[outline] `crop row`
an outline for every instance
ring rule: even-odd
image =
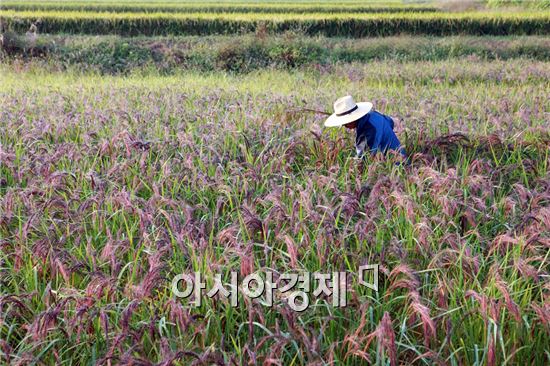
[[[155,13],[111,13],[77,12],[25,12],[1,11],[0,15],[4,20],[5,28],[15,31],[26,31],[33,23],[41,33],[144,35],[186,34],[190,35],[229,34],[253,32],[262,29],[270,33],[276,33],[295,30],[311,35],[360,37],[405,34],[449,35],[454,34],[489,35],[519,35],[550,34],[550,12],[486,13],[412,13],[339,15],[321,14],[223,14],[195,13],[185,14]]]
[[[114,3],[108,2],[94,3],[72,2],[25,2],[16,1],[12,2],[4,2],[2,6],[3,10],[30,11],[82,11],[105,12],[170,12],[191,13],[195,12],[216,13],[382,13],[405,12],[436,12],[438,8],[431,6],[391,4],[378,4],[350,3],[336,6],[328,3],[285,3],[281,4],[273,3],[197,3],[193,2],[187,3]]]
[[[542,8],[550,8],[550,0],[526,0],[528,1],[522,0],[487,0],[487,5],[490,7],[517,7],[519,6],[544,9]]]

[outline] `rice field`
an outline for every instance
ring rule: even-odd
[[[414,35],[363,38],[307,36],[297,31],[273,35],[256,29],[247,34],[122,37],[109,31],[94,35],[12,30],[3,33],[0,69],[0,364],[27,365],[402,365],[545,365],[550,363],[550,53],[547,35],[464,36],[441,37]],[[409,164],[398,164],[391,155],[355,158],[354,132],[322,127],[336,97],[351,93],[357,101],[372,101],[376,109],[396,118],[396,132],[408,153]],[[335,306],[332,296],[308,294],[308,308],[296,312],[287,293],[275,291],[270,307],[264,295],[253,299],[238,291],[238,305],[219,295],[207,297],[217,274],[226,286],[236,272],[240,281],[254,273],[269,273],[279,285],[287,274],[344,272],[346,306]],[[175,276],[200,272],[206,285],[198,307],[172,289]],[[379,265],[378,289],[362,284],[358,272],[363,265]],[[527,20],[531,13],[547,29],[546,13],[528,10],[507,16]],[[85,6],[138,6],[130,1],[96,1]],[[413,5],[439,8],[443,16],[462,17],[433,2]],[[220,14],[228,19],[270,16],[262,13]],[[108,21],[130,13],[93,11]],[[296,6],[335,6],[328,1],[297,2]],[[360,6],[404,7],[402,2],[372,3]],[[263,2],[252,6],[293,7],[291,3]],[[45,2],[43,6],[67,6],[81,2]],[[162,6],[182,7],[196,3],[162,2]],[[411,12],[406,17],[418,19],[433,13]],[[306,19],[305,15],[290,12],[280,16]],[[89,10],[61,14],[65,20]],[[37,17],[47,10],[42,9],[24,11]],[[341,16],[317,13],[310,18]],[[507,8],[487,12],[509,14]],[[21,12],[2,9],[2,15]]]
[[[1,10],[0,14],[6,28],[16,31],[23,32],[33,26],[42,33],[91,34],[113,34],[133,36],[234,34],[250,33],[262,28],[269,33],[282,33],[288,31],[299,31],[308,35],[317,35],[347,37],[386,36],[402,34],[423,35],[454,35],[458,34],[481,35],[546,35],[550,33],[550,11],[527,10],[514,12],[462,12],[458,13],[440,12],[368,13],[258,13],[213,13],[207,12],[191,13],[183,12],[165,13],[157,12],[153,13],[73,11],[27,11]]]
[[[336,5],[329,2],[296,2],[292,3],[278,2],[223,2],[131,2],[85,2],[79,1],[75,2],[67,1],[61,2],[3,1],[2,8],[6,10],[29,11],[27,10],[73,11],[118,12],[179,12],[192,13],[196,12],[229,13],[338,13],[381,13],[404,12],[438,12],[438,7],[419,4],[414,4],[363,2],[343,2]]]
[[[404,34],[417,35],[546,35],[550,33],[550,9],[543,0],[539,5],[513,9],[494,7],[479,8],[483,2],[472,2],[462,10],[456,11],[444,2],[418,2],[414,3],[369,1],[349,1],[337,4],[324,1],[284,2],[269,1],[261,2],[200,2],[194,1],[172,2],[156,1],[145,3],[102,1],[91,2],[81,1],[68,1],[26,2],[8,0],[3,2],[0,11],[4,29],[24,32],[32,26],[41,33],[94,34],[113,34],[133,36],[238,34],[249,33],[262,29],[271,34],[296,31],[309,35],[320,35],[334,37],[347,37],[388,36]]]

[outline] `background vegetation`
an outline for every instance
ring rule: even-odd
[[[299,33],[289,32],[281,36],[266,36],[260,32],[254,35],[201,37],[195,36],[173,37],[60,36],[56,35],[40,35],[33,39],[12,32],[4,34],[3,57],[7,63],[32,63],[50,70],[95,71],[105,74],[126,74],[145,70],[156,73],[171,74],[186,70],[209,71],[227,71],[241,73],[264,68],[290,69],[300,67],[321,67],[350,62],[366,62],[375,60],[426,61],[448,60],[460,57],[469,57],[480,60],[503,60],[523,58],[550,62],[550,40],[546,37],[531,36],[525,37],[468,37],[460,36],[440,38],[432,37],[395,37],[355,40],[344,38],[307,37]]]
[[[173,34],[179,35],[239,34],[253,32],[262,27],[269,33],[278,33],[290,30],[297,30],[309,35],[318,35],[348,37],[385,36],[400,34],[443,35],[469,34],[474,35],[518,35],[548,34],[550,30],[547,26],[550,20],[550,12],[531,11],[511,12],[501,12],[431,13],[421,12],[358,14],[352,13],[338,14],[318,13],[296,14],[279,13],[275,14],[247,13],[189,13],[185,12],[169,13],[114,13],[78,11],[19,11],[5,10],[0,12],[6,28],[16,31],[24,31],[35,25],[40,32],[48,33],[91,34],[146,35],[152,36]]]

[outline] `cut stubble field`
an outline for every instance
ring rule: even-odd
[[[550,283],[548,268],[550,220],[549,127],[550,63],[523,59],[489,62],[466,58],[433,62],[382,61],[235,74],[186,72],[164,77],[137,73],[123,77],[50,72],[11,65],[1,67],[0,116],[0,356],[9,363],[80,364],[239,364],[277,361],[281,364],[454,364],[548,363]],[[227,301],[204,298],[201,308],[190,308],[185,300],[173,298],[169,283],[176,274],[200,271],[206,276],[221,272],[228,283],[231,270],[245,275],[257,270],[355,273],[359,265],[380,263],[381,274],[379,293],[350,282],[347,308],[334,308],[324,299],[315,299],[308,310],[297,314],[279,297],[271,309],[244,297],[235,309]],[[411,165],[397,165],[390,159],[353,159],[353,137],[345,131],[322,129],[323,117],[302,109],[328,110],[335,96],[349,93],[359,100],[373,100],[376,109],[402,120],[397,132],[411,158]]]

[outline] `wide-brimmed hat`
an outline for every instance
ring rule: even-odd
[[[334,104],[334,113],[325,121],[324,125],[327,127],[335,127],[342,126],[346,124],[350,123],[359,119],[371,111],[373,104],[369,102],[365,102],[355,103],[352,97],[348,95],[338,99]]]

